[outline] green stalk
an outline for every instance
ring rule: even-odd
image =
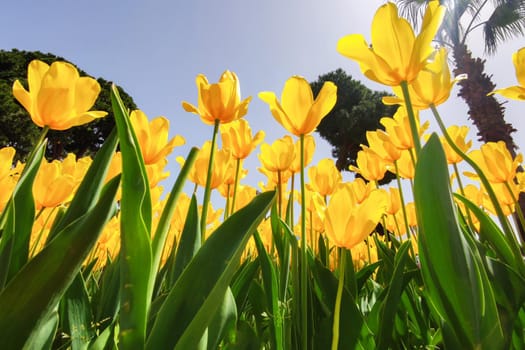
[[[406,107],[409,119],[410,127],[416,153],[416,158],[419,153],[421,149],[421,145],[415,116],[411,102],[408,87],[408,83],[404,80],[400,85],[402,89]]]
[[[50,130],[49,127],[45,126],[45,128],[44,126],[37,142],[31,151],[27,159],[25,164],[30,164],[32,161],[38,148],[40,147],[37,147],[43,143],[48,132]],[[22,176],[25,172],[27,167],[24,167],[20,176]],[[45,150],[44,152],[44,159],[45,157]]]
[[[203,242],[205,238],[206,228],[206,220],[208,208],[208,204],[210,200],[211,190],[212,167],[215,155],[216,140],[219,128],[220,120],[216,119],[215,121],[210,152],[206,182],[204,193],[202,212],[201,223],[201,238]]]
[[[518,200],[512,191],[512,190],[508,182],[505,182],[505,186],[512,199],[515,204],[515,208],[521,227],[525,227],[525,220],[523,212],[521,209],[521,205],[520,207]]]
[[[333,329],[333,334],[332,341],[331,350],[337,350],[339,341],[340,317],[342,294],[344,283],[345,272],[346,258],[345,260],[346,255],[344,251],[340,248],[338,248],[339,252],[340,260],[340,266],[338,286],[335,304],[334,310]]]
[[[475,171],[479,177],[489,196],[495,208],[498,218],[506,236],[513,240],[514,244],[519,248],[518,242],[517,242],[509,223],[500,206],[493,188],[480,167],[466,154],[456,145],[450,136],[435,106],[432,104],[430,107],[433,113],[441,131],[443,134],[446,140],[454,151],[460,155]]]
[[[457,166],[457,163],[454,163],[453,166],[456,176],[461,195],[462,195],[465,197],[464,187],[462,182],[460,176],[459,170]],[[471,227],[474,227],[470,211],[465,205],[465,209],[467,214],[467,218],[468,222]]]
[[[301,264],[300,294],[301,306],[301,326],[302,348],[304,350],[308,350],[308,326],[307,321],[308,317],[307,314],[308,310],[307,305],[307,256],[306,233],[306,206],[305,185],[304,162],[304,135],[300,135],[300,175],[301,197],[301,257],[302,255]]]
[[[400,197],[401,203],[401,207],[404,221],[407,238],[408,239],[412,238],[411,237],[410,228],[409,228],[407,212],[406,213],[405,202],[402,187],[399,175],[398,174],[398,165],[396,160],[394,163],[395,166],[396,176]]]
[[[231,213],[235,212],[235,207],[236,197],[239,181],[240,171],[242,163],[242,159],[238,158],[240,159],[236,159],[236,166],[234,178],[234,186],[232,199],[231,206]]]

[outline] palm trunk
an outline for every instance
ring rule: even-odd
[[[456,75],[461,74],[467,74],[468,78],[458,82],[460,89],[458,96],[464,99],[469,108],[469,117],[478,130],[479,141],[486,142],[491,142],[504,141],[512,157],[516,156],[516,147],[511,134],[517,130],[510,124],[505,122],[504,115],[505,108],[502,103],[498,102],[494,96],[487,96],[487,94],[495,89],[495,84],[492,82],[491,77],[484,72],[484,68],[485,60],[478,58],[473,58],[466,45],[458,44],[453,48],[453,54],[456,65],[454,72]],[[519,204],[523,211],[525,208],[525,194],[520,192]],[[522,241],[525,241],[525,229],[518,224],[520,234]]]

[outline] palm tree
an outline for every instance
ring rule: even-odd
[[[515,158],[517,148],[511,134],[516,131],[511,124],[506,123],[504,116],[505,107],[493,96],[486,95],[495,89],[495,84],[491,81],[491,76],[485,73],[485,59],[473,57],[467,45],[467,39],[472,32],[479,29],[483,31],[485,54],[490,55],[494,54],[499,44],[514,37],[524,36],[525,30],[525,0],[440,0],[441,4],[447,7],[447,11],[442,26],[436,38],[441,44],[451,49],[455,65],[454,74],[467,74],[468,78],[459,82],[459,96],[464,99],[469,108],[469,118],[477,128],[480,141],[485,142],[503,140],[511,154]],[[402,15],[410,20],[416,27],[428,0],[397,0],[398,7]],[[522,192],[519,200],[521,209],[525,209],[525,197]],[[522,238],[525,238],[525,230],[520,228]]]
[[[458,95],[464,99],[469,108],[469,117],[478,130],[479,140],[484,142],[504,140],[511,154],[515,155],[516,147],[511,135],[515,130],[511,125],[506,123],[504,117],[505,107],[492,96],[486,95],[495,88],[490,75],[485,74],[484,59],[473,57],[467,45],[469,34],[480,28],[483,32],[485,53],[489,55],[494,54],[499,44],[511,38],[521,36],[525,33],[525,1],[521,0],[440,0],[442,4],[447,7],[447,12],[437,38],[440,43],[450,48],[455,64],[454,74],[467,74],[469,78],[459,82],[460,89]],[[417,21],[429,0],[396,0],[401,14],[410,20],[417,26]]]

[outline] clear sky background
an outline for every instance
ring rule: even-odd
[[[266,104],[257,98],[258,91],[275,91],[279,97],[285,81],[292,75],[302,75],[311,82],[322,74],[341,68],[372,89],[389,91],[387,88],[369,81],[360,73],[358,65],[337,53],[336,46],[338,39],[347,34],[362,33],[369,41],[371,21],[376,9],[386,1],[372,0],[355,1],[349,0],[228,0],[218,1],[128,0],[18,0],[5,2],[0,13],[0,49],[38,50],[55,54],[71,61],[94,77],[102,77],[123,87],[150,119],[161,115],[167,117],[171,124],[170,137],[179,134],[186,138],[187,145],[175,149],[169,160],[172,182],[180,166],[174,161],[177,155],[185,156],[191,146],[198,146],[211,137],[212,127],[203,124],[196,115],[185,112],[180,105],[183,100],[197,104],[195,77],[200,73],[206,74],[210,82],[216,82],[225,69],[238,73],[243,98],[253,96],[246,119],[250,122],[253,131],[264,129],[267,134],[266,141],[271,142],[287,133],[273,118]],[[521,38],[502,45],[495,56],[487,58],[486,71],[491,74],[498,88],[517,84],[511,58],[512,53],[525,45],[525,41]],[[522,151],[525,146],[524,103],[516,101],[508,101],[506,119],[519,131],[513,134],[515,141]],[[451,100],[439,108],[448,124],[471,125],[466,113],[466,105],[453,94]],[[254,168],[259,165],[255,154],[246,165],[250,172],[246,183],[254,184],[266,179]],[[329,146],[317,136],[316,160],[331,156]],[[480,36],[472,35],[469,44],[475,55],[483,55]],[[476,139],[474,127],[470,138]],[[423,114],[423,119],[429,119],[431,115]]]

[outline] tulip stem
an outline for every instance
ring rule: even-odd
[[[514,203],[515,203],[515,210],[518,216],[519,222],[521,226],[521,227],[525,227],[525,219],[522,209],[521,211],[521,207],[519,204],[518,198],[516,198],[512,189],[508,182],[504,182],[505,186]]]
[[[236,158],[236,167],[235,172],[233,193],[230,212],[232,215],[235,211],[236,198],[239,181],[241,165],[242,165],[242,159],[238,158],[237,160]],[[229,190],[228,193],[229,195]]]
[[[307,255],[306,232],[306,204],[305,206],[306,198],[305,193],[304,154],[304,133],[300,137],[300,175],[301,197],[301,253],[302,257],[301,262],[301,274],[300,285],[301,291],[300,295],[301,305],[301,325],[302,347],[303,350],[308,350],[308,326],[307,319],[308,321],[307,294]]]
[[[403,193],[401,181],[399,176],[398,167],[397,161],[394,162],[395,167],[397,184],[398,184],[401,206],[406,233],[406,237],[409,241],[411,239],[411,235],[408,221],[408,217],[405,205],[404,195]]]
[[[519,245],[507,219],[498,201],[495,193],[490,183],[480,167],[465,153],[457,146],[450,136],[435,106],[431,103],[430,107],[438,124],[438,125],[446,140],[454,151],[464,159],[475,171],[479,177],[492,202],[501,225],[507,237],[513,241],[514,249],[514,253],[521,255],[519,252]]]
[[[207,222],[207,218],[208,204],[210,200],[211,190],[212,170],[215,152],[216,144],[216,138],[218,133],[220,121],[219,119],[215,119],[214,127],[210,152],[207,175],[206,180],[206,185],[204,191],[203,205],[202,209],[201,226],[201,237],[203,243],[205,237]]]
[[[340,318],[340,314],[342,295],[343,290],[345,273],[346,258],[346,252],[342,248],[338,248],[339,252],[340,259],[339,270],[339,278],[335,304],[334,310],[333,329],[333,334],[332,341],[331,350],[337,350],[339,341]]]
[[[421,149],[421,145],[416,120],[413,108],[411,103],[410,96],[408,88],[408,83],[405,81],[401,81],[400,85],[402,89],[406,108],[409,120],[410,127],[416,153],[416,159]]]

